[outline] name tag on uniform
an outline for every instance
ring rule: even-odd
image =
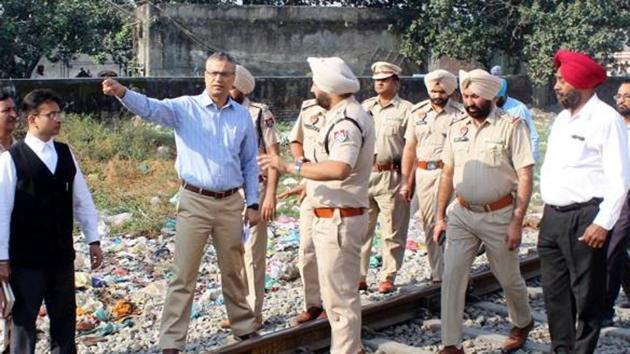
[[[582,141],[586,140],[585,139],[585,137],[576,135],[571,135],[571,138]]]
[[[428,123],[423,119],[420,119],[416,120],[416,125],[427,125]]]
[[[317,126],[310,124],[304,124],[305,128],[307,128],[313,130],[317,132],[321,131],[320,130]]]
[[[486,143],[496,145],[503,145],[504,143],[504,141],[502,140],[485,140]]]
[[[452,140],[455,142],[465,142],[469,140],[468,137],[464,136],[458,136],[460,137],[456,137]]]

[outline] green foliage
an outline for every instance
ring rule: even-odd
[[[166,129],[141,121],[132,121],[120,119],[115,119],[105,122],[93,119],[89,116],[82,116],[74,114],[69,114],[65,121],[60,138],[70,143],[75,151],[80,152],[81,157],[97,162],[106,162],[113,159],[142,161],[165,158],[157,154],[157,148],[161,146],[168,147],[174,153],[175,149],[173,133],[170,129]]]
[[[593,55],[603,61],[610,60],[613,53],[622,50],[624,43],[630,43],[630,3],[626,0],[580,0],[566,1],[544,0],[515,0],[509,1],[485,0],[408,0],[406,15],[399,21],[398,28],[403,34],[402,53],[422,64],[427,64],[430,59],[446,55],[460,60],[475,61],[487,67],[496,56],[502,54],[510,59],[511,71],[518,71],[520,62],[524,63],[530,77],[535,83],[542,84],[547,83],[553,74],[552,55],[560,48],[579,50]]]
[[[103,59],[105,54],[111,54],[116,62],[124,66],[131,60],[132,54],[131,28],[128,22],[130,11],[115,2],[128,3],[123,0],[3,0],[0,6],[0,42],[2,46],[0,53],[0,77],[9,77],[18,78],[29,77],[40,58],[45,56],[54,61],[70,61],[77,53],[84,53]]]

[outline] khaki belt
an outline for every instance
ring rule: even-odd
[[[506,207],[512,204],[514,199],[512,195],[513,194],[509,194],[496,201],[488,204],[482,205],[471,205],[458,195],[457,199],[462,206],[467,209],[474,212],[489,212],[498,210]]]
[[[378,172],[389,171],[396,169],[395,168],[394,164],[391,162],[389,163],[381,164],[377,163],[373,163],[372,171],[374,172]]]
[[[197,193],[206,196],[212,197],[218,199],[222,199],[227,197],[237,192],[240,188],[235,188],[221,192],[217,192],[208,190],[188,184],[187,182],[183,182],[183,188],[189,191]]]
[[[444,164],[442,160],[437,160],[439,161],[417,161],[417,167],[421,169],[427,170],[431,170],[442,169]]]
[[[365,208],[314,208],[314,213],[316,217],[323,218],[332,218],[336,209],[339,209],[341,217],[352,217],[361,215],[365,212]]]

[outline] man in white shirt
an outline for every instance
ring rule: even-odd
[[[50,90],[35,90],[23,98],[23,108],[28,124],[28,131],[25,140],[14,145],[0,156],[0,280],[9,281],[16,298],[12,314],[11,353],[34,353],[36,344],[36,321],[41,304],[45,301],[50,323],[51,353],[76,353],[75,338],[76,311],[74,277],[73,220],[77,218],[89,246],[92,269],[100,267],[102,256],[97,229],[97,213],[85,180],[68,146],[53,140],[58,134],[64,117],[62,100]]]
[[[602,322],[602,327],[613,326],[614,306],[622,284],[627,297],[630,297],[630,260],[627,256],[627,243],[630,231],[630,194],[626,198],[620,215],[611,233],[609,242],[607,248],[607,285],[606,305]],[[620,86],[615,97],[617,111],[624,117],[624,124],[630,132],[630,79],[626,79]],[[625,303],[620,306],[630,308],[630,303]],[[627,151],[630,152],[630,145]]]
[[[16,142],[12,135],[16,125],[17,119],[17,110],[13,98],[8,93],[0,92],[0,153],[3,152]]]
[[[607,79],[605,69],[585,54],[560,50],[555,54],[556,82],[554,88],[559,102],[565,108],[555,119],[549,136],[548,147],[541,172],[541,192],[545,207],[539,235],[538,250],[540,258],[543,288],[552,344],[552,353],[592,353],[597,345],[606,287],[606,251],[604,246],[622,208],[630,180],[630,163],[628,153],[628,137],[622,118],[614,109],[600,100],[595,93],[595,88]]]

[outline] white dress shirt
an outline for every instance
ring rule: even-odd
[[[17,179],[15,164],[9,152],[3,152],[0,156],[0,260],[9,260],[9,244],[11,215],[13,210]],[[87,243],[99,241],[99,237],[97,229],[97,212],[84,177],[73,154],[73,159],[77,170],[73,184],[73,211],[74,217],[79,223]],[[49,169],[53,174],[56,169],[58,158],[52,139],[45,142],[28,133],[24,140],[27,145]]]
[[[557,117],[552,125],[545,157],[541,170],[540,184],[542,199],[547,204],[561,206],[585,202],[595,197],[603,198],[599,211],[593,223],[609,230],[613,227],[620,214],[630,182],[630,158],[628,152],[628,134],[622,117],[611,107],[600,100],[594,94],[589,100],[573,117],[569,110],[565,109]]]

